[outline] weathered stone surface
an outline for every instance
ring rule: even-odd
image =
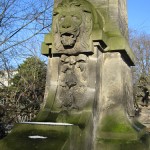
[[[134,109],[132,85],[131,69],[130,66],[134,64],[134,56],[127,41],[127,26],[126,1],[112,0],[59,0],[55,0],[53,17],[52,32],[46,35],[44,42],[42,45],[42,53],[49,57],[47,76],[46,88],[43,107],[35,120],[41,122],[69,123],[74,125],[71,127],[45,127],[47,128],[36,126],[33,128],[29,125],[17,127],[8,138],[4,139],[0,144],[4,147],[9,147],[8,145],[4,146],[10,138],[14,138],[18,139],[20,130],[23,130],[23,135],[29,135],[31,130],[34,134],[48,135],[46,143],[50,140],[48,144],[53,149],[60,150],[124,150],[141,148],[138,150],[148,150],[149,143],[144,130],[144,126],[133,120],[134,116]],[[44,143],[38,144],[38,147],[34,147],[35,141],[32,144],[32,149],[40,149]],[[19,142],[19,150],[22,142]],[[145,142],[141,140],[145,138]],[[50,147],[45,147],[46,150]],[[27,130],[24,128],[29,127]]]
[[[121,35],[122,33],[124,37],[128,38],[128,22],[127,15],[126,4],[126,0],[94,0],[89,0],[89,2],[91,2],[99,12],[100,13],[101,13],[103,17],[104,15],[105,25],[104,31],[108,32],[111,35],[115,35],[115,36],[120,34],[121,31]]]
[[[26,150],[30,149],[35,150],[46,150],[50,149],[55,150],[61,150],[59,149],[66,150],[62,148],[62,147],[66,145],[66,142],[73,128],[77,128],[74,126],[57,126],[39,125],[32,125],[28,124],[28,125],[23,124],[21,125],[16,125],[11,134],[3,140],[1,140],[0,144],[0,148],[3,150]],[[30,137],[32,136],[37,136],[44,137],[44,139],[40,138],[36,138],[31,139]]]
[[[103,55],[103,60],[102,81],[102,91],[101,96],[102,94],[102,99],[99,99],[101,106],[99,106],[100,108],[99,118],[100,118],[99,122],[99,126],[98,130],[99,134],[97,134],[97,138],[107,138],[111,138],[115,139],[117,135],[119,135],[120,132],[120,136],[117,138],[122,138],[122,139],[126,138],[132,134],[133,138],[137,138],[137,134],[136,133],[129,123],[128,119],[127,118],[127,114],[128,112],[128,116],[134,116],[133,107],[132,88],[133,87],[129,85],[132,83],[128,83],[127,79],[131,80],[131,76],[129,75],[131,70],[129,68],[125,63],[121,57],[120,53],[107,53]],[[111,133],[113,137],[107,136],[107,133],[108,135]],[[123,135],[121,135],[122,132]]]
[[[87,2],[82,0],[80,1],[69,1],[63,0],[61,4],[60,2],[56,8],[54,8],[53,27],[52,33],[54,38],[53,41],[54,41],[52,51],[52,53],[60,53],[75,54],[80,52],[84,52],[88,51],[90,45],[89,42],[92,31],[93,26],[93,22],[92,15],[93,15],[92,8]]]
[[[87,61],[88,63],[87,56],[85,55],[81,54],[77,56],[70,56],[62,55],[60,59],[61,59],[60,66],[60,72],[58,89],[57,100],[57,104],[62,110],[77,109],[77,110],[80,109],[85,105],[87,98],[85,94],[87,90],[87,86],[88,78],[87,73],[88,75],[87,66]]]
[[[54,6],[54,10],[53,29],[52,34],[48,34],[45,39],[45,43],[43,43],[42,53],[48,56],[49,51],[45,45],[50,45],[51,53],[64,53],[73,54],[83,52],[93,52],[93,41],[100,42],[101,46],[106,45],[104,49],[105,52],[110,51],[119,51],[124,53],[129,61],[130,65],[133,65],[135,60],[134,55],[132,51],[129,46],[128,41],[127,15],[126,8],[126,0],[121,1],[117,0],[105,1],[95,1],[94,3],[90,0],[71,1],[65,0],[57,0]],[[69,25],[69,28],[63,27]],[[65,44],[65,41],[70,42]],[[75,30],[76,32],[72,31]],[[62,20],[59,19],[62,18]],[[79,34],[82,33],[82,37],[81,34]]]
[[[143,136],[142,130],[138,133],[135,128],[141,129],[145,127],[132,121],[132,117],[134,117],[134,112],[132,84],[131,70],[129,66],[126,64],[121,56],[121,54],[116,52],[117,53],[104,53],[99,55],[100,58],[99,59],[101,63],[101,70],[99,67],[100,73],[97,74],[99,74],[99,78],[98,82],[100,82],[99,85],[100,88],[98,88],[96,93],[98,94],[97,99],[98,102],[97,111],[98,114],[95,117],[95,121],[94,123],[98,126],[96,127],[95,128],[96,132],[95,133],[95,141],[94,148],[95,150],[104,149],[116,150],[121,150],[123,145],[123,149],[138,148],[141,150],[146,148],[144,144],[140,144],[140,140],[141,136]]]

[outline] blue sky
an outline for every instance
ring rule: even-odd
[[[129,28],[131,28],[136,30],[145,32],[150,34],[150,0],[127,0],[128,7],[127,5],[128,11],[128,22]]]

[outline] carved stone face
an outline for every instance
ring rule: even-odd
[[[75,45],[77,38],[78,37],[80,33],[80,29],[79,29],[82,22],[82,16],[77,12],[78,13],[74,12],[71,12],[67,10],[66,10],[61,14],[60,15],[58,20],[59,22],[59,26],[60,38],[61,42],[65,49],[66,48],[71,48]]]
[[[92,12],[89,6],[85,6],[86,2],[84,0],[84,3],[78,0],[68,1],[64,0],[63,2],[59,4],[57,8],[55,8],[54,15],[53,25],[54,41],[54,49],[59,52],[71,54],[77,54],[75,53],[86,51],[89,47],[89,41],[92,30],[93,25],[92,18]]]

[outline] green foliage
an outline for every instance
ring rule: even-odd
[[[17,72],[10,82],[10,86],[2,88],[0,88],[0,95],[1,101],[3,98],[3,103],[5,107],[6,113],[5,111],[5,115],[2,119],[5,124],[11,124],[17,122],[24,121],[28,121],[28,119],[33,119],[36,115],[40,108],[40,104],[42,103],[44,95],[46,78],[46,64],[38,58],[36,57],[29,57],[19,66]],[[23,118],[25,119],[20,119]]]
[[[23,98],[21,98],[22,102],[27,102],[27,100],[32,101],[36,101],[41,102],[43,98],[44,88],[45,88],[46,72],[46,66],[44,62],[40,61],[41,60],[35,57],[30,57],[21,65],[20,65],[18,69],[18,73],[16,74],[12,80],[12,88],[16,88],[14,89],[17,90],[18,94]],[[23,93],[20,95],[20,92]]]

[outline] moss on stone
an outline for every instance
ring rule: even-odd
[[[57,120],[56,118],[56,122],[63,122],[67,123],[65,122],[70,123],[76,125],[82,128],[84,128],[88,122],[91,118],[92,113],[91,110],[85,110],[83,111],[78,111],[66,112],[62,112],[59,114]]]
[[[129,132],[134,132],[134,130],[130,124],[125,120],[118,120],[117,116],[112,115],[110,116],[111,115],[107,116],[104,118],[103,118],[102,122],[102,126],[101,131],[110,132],[120,132],[118,133],[122,132],[126,132],[124,133]]]
[[[135,150],[133,149],[138,150],[149,150],[149,149],[145,143],[143,143],[139,140],[137,141],[129,140],[131,139],[125,140],[109,140],[105,139],[104,141],[102,138],[102,141],[101,139],[97,145],[98,148],[95,150],[99,150],[99,146],[100,147],[104,150]]]
[[[53,112],[49,110],[45,109],[41,110],[37,116],[33,121],[42,122],[56,122],[56,118],[58,117],[59,112]]]
[[[16,125],[12,132],[7,137],[0,141],[0,148],[4,150],[26,150],[30,149],[35,150],[46,150],[50,149],[55,150],[60,150],[63,146],[68,138],[69,135],[72,129],[72,127],[71,126],[67,127],[63,126],[56,126],[38,125]],[[46,139],[32,139],[28,137],[30,136],[34,136],[32,135],[37,135],[47,137]]]
[[[51,109],[52,110],[54,104],[55,96],[56,93],[51,91],[50,90],[46,99],[46,103],[44,108],[47,109]]]
[[[112,110],[109,112],[105,113],[100,121],[97,131],[97,140],[105,139],[109,139],[128,140],[128,139],[133,140],[138,140],[140,135],[133,127],[126,116],[126,115],[122,109],[120,108],[121,109],[116,109]]]

